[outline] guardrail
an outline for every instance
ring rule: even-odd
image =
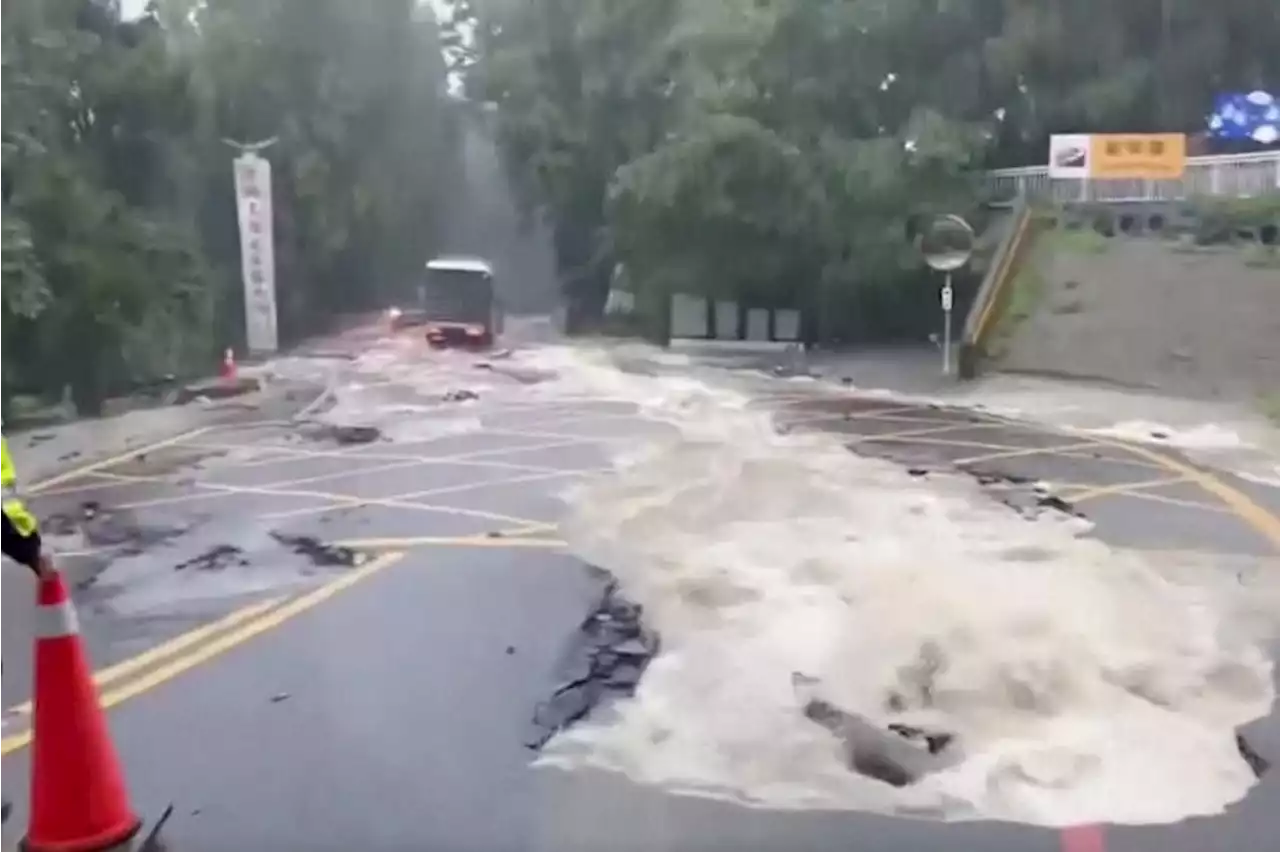
[[[978,374],[980,360],[986,355],[986,345],[1008,301],[1010,290],[1010,281],[1016,272],[1018,261],[1030,242],[1032,225],[1031,208],[1024,198],[1014,202],[1012,213],[1005,225],[1006,229],[967,315],[961,337],[958,356],[958,374],[961,379],[972,379]]]
[[[1188,157],[1184,178],[1172,180],[1050,179],[1047,165],[996,170],[986,173],[985,181],[994,198],[1005,200],[1017,198],[1043,200],[1064,203],[1115,203],[1176,201],[1199,196],[1252,197],[1280,193],[1280,150],[1247,154]]]

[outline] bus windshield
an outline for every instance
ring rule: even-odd
[[[488,325],[493,307],[493,285],[491,275],[475,270],[449,269],[434,269],[428,268],[424,284],[420,289],[421,306],[429,320],[444,322],[471,323]]]

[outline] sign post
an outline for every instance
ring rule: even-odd
[[[1048,174],[1051,179],[1093,180],[1100,179],[1125,180],[1177,180],[1183,177],[1186,168],[1187,142],[1185,134],[1171,133],[1146,134],[1054,134],[1050,139]]]
[[[278,351],[278,332],[275,275],[271,169],[269,162],[257,153],[275,142],[275,138],[261,142],[246,144],[223,140],[242,152],[233,162],[240,241],[242,277],[244,292],[247,349],[253,354],[266,355]]]
[[[944,284],[939,295],[943,314],[942,369],[944,375],[952,374],[952,341],[954,296],[952,282],[952,272],[964,266],[969,260],[972,254],[975,238],[972,228],[964,219],[955,215],[937,217],[922,234],[920,240],[920,250],[928,266],[935,270],[944,272]]]

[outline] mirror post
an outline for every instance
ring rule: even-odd
[[[943,362],[942,373],[949,376],[951,372],[952,330],[953,315],[952,308],[952,274],[948,270],[945,274],[945,281],[942,298],[944,317]]]
[[[943,314],[942,373],[948,376],[952,374],[953,297],[952,272],[966,265],[973,254],[975,236],[971,226],[961,217],[954,215],[945,215],[934,219],[927,230],[921,235],[919,248],[927,265],[934,270],[944,272],[944,284],[940,293],[940,300]]]

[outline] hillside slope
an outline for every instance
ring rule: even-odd
[[[994,367],[1002,371],[1024,372],[1103,381],[1189,397],[1257,401],[1280,392],[1280,264],[1261,247],[1202,247],[1150,237],[1104,237],[1092,231],[1051,230],[1039,236],[1014,285],[1015,289]]]

